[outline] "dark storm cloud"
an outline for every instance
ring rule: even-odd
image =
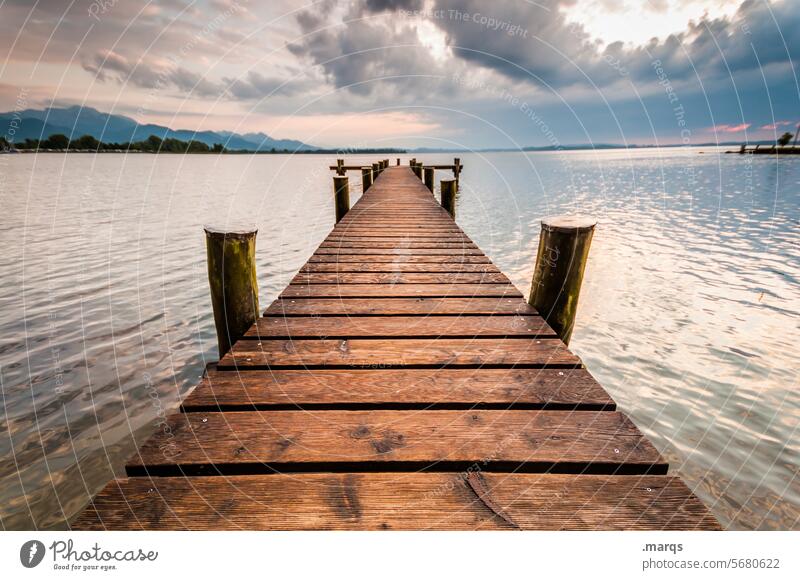
[[[519,2],[487,3],[480,0],[436,0],[433,10],[435,24],[447,34],[448,43],[459,58],[496,70],[510,77],[533,79],[537,77],[549,85],[562,86],[578,81],[582,75],[580,71],[590,67],[598,60],[597,49],[581,26],[568,24],[562,9],[575,3],[570,0],[538,0],[534,2]]]
[[[447,34],[448,42],[458,57],[497,71],[509,77],[538,79],[556,89],[590,81],[602,88],[617,81],[626,74],[635,83],[648,83],[654,80],[652,62],[660,59],[673,82],[716,79],[747,71],[755,71],[775,63],[787,64],[800,56],[800,13],[795,2],[785,1],[771,4],[760,0],[746,0],[732,19],[706,17],[689,25],[684,32],[632,49],[615,42],[600,50],[581,27],[567,22],[561,8],[573,2],[562,0],[540,0],[535,4],[512,2],[487,5],[479,0],[436,0],[435,9],[445,16],[433,20]],[[508,24],[493,32],[487,20]],[[512,25],[527,34],[504,34]]]
[[[338,88],[347,87],[349,91],[362,95],[372,94],[376,90],[392,86],[395,96],[405,93],[423,94],[429,90],[430,81],[427,77],[443,74],[442,64],[435,61],[429,50],[422,46],[413,21],[406,23],[388,23],[384,20],[358,17],[364,6],[359,3],[353,5],[341,24],[322,26],[320,17],[317,13],[303,12],[296,18],[304,36],[302,40],[288,45],[289,51],[296,56],[303,58],[320,67],[333,85]],[[398,2],[394,4],[409,4]]]
[[[423,8],[424,4],[423,0],[365,0],[364,7],[367,12],[376,13],[384,11],[390,11],[405,10],[409,11],[420,10]]]

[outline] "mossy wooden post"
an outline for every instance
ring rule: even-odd
[[[346,214],[349,210],[350,206],[349,195],[349,180],[347,176],[334,176],[335,210],[337,224]]]
[[[529,302],[555,331],[564,343],[569,343],[574,326],[579,296],[585,268],[596,222],[593,218],[570,216],[558,216],[543,219]]]
[[[372,166],[372,173],[373,183],[381,173],[380,168],[378,163],[373,163]]]
[[[441,204],[447,211],[453,219],[455,219],[456,203],[456,180],[440,180],[441,200]]]
[[[345,175],[345,172],[343,167],[344,163],[344,159],[337,159],[337,169],[336,171],[337,175],[341,175],[339,176]]]
[[[435,171],[433,167],[424,167],[424,182],[425,186],[429,189],[432,193],[434,189],[434,175]]]
[[[372,166],[366,166],[361,168],[362,176],[362,192],[366,192],[372,184],[373,181],[372,176]]]
[[[208,274],[220,359],[229,351],[231,347],[254,323],[259,315],[259,306],[255,259],[256,228],[247,228],[228,230],[205,226]]]
[[[421,163],[419,163],[415,162],[412,167],[412,169],[416,177],[417,176],[421,181],[422,179],[422,167]]]

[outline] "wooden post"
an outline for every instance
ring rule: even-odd
[[[401,162],[400,164],[400,158],[397,158],[396,161],[396,165],[399,166],[400,166]]]
[[[372,166],[366,166],[361,168],[362,176],[362,192],[366,192],[372,184],[373,181],[372,176]]]
[[[373,163],[372,166],[372,173],[373,183],[381,173],[380,168],[378,163]]]
[[[424,183],[427,188],[433,193],[434,187],[434,167],[424,167]]]
[[[421,163],[418,163],[416,161],[412,167],[412,169],[415,175],[421,180],[423,179],[422,172],[422,167]]]
[[[231,347],[252,326],[259,315],[259,306],[255,259],[256,228],[246,228],[235,230],[226,230],[205,226],[208,274],[220,359],[229,351]]]
[[[569,216],[558,216],[543,219],[529,302],[555,331],[564,343],[568,344],[573,330],[582,281],[596,222],[593,218]]]
[[[456,190],[458,190],[460,182],[460,175],[461,169],[460,158],[454,158],[454,168],[453,170],[456,183]]]
[[[349,198],[349,181],[347,176],[334,176],[335,210],[337,224],[349,210],[350,205]]]
[[[344,160],[342,159],[337,159],[337,169],[336,171],[337,175],[341,175],[339,176],[345,175],[345,172],[343,168]]]
[[[455,219],[456,201],[456,180],[440,180],[441,201],[441,205],[446,209],[453,219]]]

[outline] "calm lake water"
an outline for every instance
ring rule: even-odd
[[[524,293],[528,291],[541,218],[547,214],[582,212],[599,218],[571,348],[726,527],[754,529],[800,529],[800,395],[798,355],[800,340],[800,159],[725,155],[714,149],[664,149],[658,150],[464,155],[457,221]],[[158,411],[173,409],[217,354],[206,274],[203,224],[248,220],[259,226],[257,258],[261,301],[264,306],[274,299],[333,226],[330,158],[322,156],[191,156],[26,154],[0,156],[0,192],[3,216],[0,228],[0,387],[0,522],[3,528],[60,528],[120,469],[125,460],[152,431]],[[452,155],[425,155],[425,161],[452,161]]]

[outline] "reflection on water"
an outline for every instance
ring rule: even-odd
[[[541,216],[579,211],[599,218],[572,345],[587,366],[726,526],[741,528],[799,528],[800,511],[800,395],[796,346],[800,341],[800,159],[770,159],[676,149],[661,150],[464,155],[457,221],[523,292],[528,290]],[[2,407],[0,422],[0,513],[3,528],[61,527],[114,473],[199,377],[205,364],[216,359],[216,343],[206,281],[203,223],[255,221],[259,228],[257,259],[262,304],[269,304],[331,229],[333,212],[329,159],[322,156],[39,155],[4,156],[0,161],[3,219],[0,232]]]

